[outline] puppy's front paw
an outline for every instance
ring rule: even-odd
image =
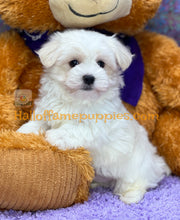
[[[141,189],[137,189],[135,190],[131,190],[124,193],[123,194],[122,196],[120,193],[120,197],[121,201],[122,201],[127,204],[136,203],[137,203],[141,200],[143,199],[145,192],[146,191]]]
[[[66,133],[63,131],[59,131],[56,129],[53,129],[46,131],[45,139],[46,137],[46,139],[51,145],[56,146],[60,149],[64,150],[72,148],[70,142],[71,138],[69,137],[68,133]]]
[[[46,139],[51,145],[56,146],[60,149],[65,149],[65,144],[63,139],[61,135],[59,135],[55,129],[50,130],[46,131],[45,137]]]
[[[35,134],[39,134],[41,131],[42,133],[42,131],[39,126],[37,126],[34,124],[30,122],[29,122],[25,124],[20,127],[17,131],[17,132],[25,134],[34,133]]]
[[[135,182],[130,184],[130,183],[123,182],[117,181],[114,190],[114,194],[118,195],[121,200],[122,201],[127,204],[136,203],[137,203],[141,200],[142,200],[146,191],[144,184]]]

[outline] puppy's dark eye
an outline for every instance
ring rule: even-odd
[[[72,68],[79,64],[79,61],[77,60],[71,60],[69,63],[70,67],[72,67]]]
[[[105,64],[102,60],[98,60],[100,61],[97,61],[97,64],[102,68],[106,67],[105,66]]]

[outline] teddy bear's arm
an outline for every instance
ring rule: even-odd
[[[136,38],[137,39],[141,49],[145,65],[145,73],[154,92],[157,96],[158,100],[163,107],[167,107],[174,108],[180,110],[180,53],[180,49],[174,40],[162,35],[150,32],[145,31],[137,35]]]
[[[148,32],[142,32],[136,36],[136,40],[137,39],[141,48],[142,53],[145,65],[145,76],[148,80],[161,108],[161,112],[156,123],[155,128],[152,139],[153,143],[157,147],[159,154],[163,156],[174,174],[180,175],[180,149],[179,145],[180,141],[180,134],[179,136],[180,128],[180,63],[180,49],[175,41],[165,36],[154,33]],[[148,104],[145,101],[143,105]]]
[[[20,121],[15,119],[15,112],[17,109],[14,104],[14,100],[15,98],[14,94],[15,90],[19,88],[20,77],[25,70],[25,68],[28,64],[29,61],[33,55],[31,51],[26,47],[23,40],[17,33],[13,31],[9,31],[4,33],[0,35],[0,101],[1,99],[0,106],[0,129],[11,129],[16,130],[20,125]]]

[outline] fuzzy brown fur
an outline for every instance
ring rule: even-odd
[[[89,183],[93,177],[93,170],[90,164],[90,160],[88,152],[82,149],[77,150],[61,151],[54,148],[47,143],[42,136],[17,134],[15,130],[24,122],[20,120],[15,120],[14,112],[21,110],[28,113],[31,109],[17,109],[14,104],[14,93],[16,89],[28,89],[32,90],[34,100],[37,97],[39,85],[39,79],[42,73],[42,67],[39,60],[26,46],[22,38],[14,31],[10,31],[0,35],[0,128],[0,155],[1,161],[0,170],[1,174],[0,187],[0,208],[11,208],[25,210],[34,210],[50,208],[66,207],[76,202],[87,200]],[[180,175],[180,135],[179,137],[180,126],[180,49],[174,41],[164,36],[149,32],[143,32],[142,30],[147,21],[153,17],[162,0],[133,0],[133,5],[129,16],[96,26],[114,32],[119,32],[135,36],[140,46],[145,64],[145,74],[143,86],[143,91],[139,103],[135,108],[127,104],[125,104],[128,109],[131,113],[146,114],[144,115],[153,114],[158,116],[149,120],[137,119],[147,130],[150,138],[157,147],[160,154],[165,157],[167,162],[174,173]],[[65,29],[54,18],[51,12],[48,4],[48,0],[39,0],[35,1],[27,0],[0,0],[0,14],[7,24],[15,28],[24,29],[28,31],[44,31],[48,30],[51,32]],[[23,199],[18,200],[21,195]]]

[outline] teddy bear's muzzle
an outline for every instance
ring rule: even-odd
[[[56,20],[66,27],[72,27],[81,28],[93,26],[106,22],[118,19],[119,18],[127,16],[130,12],[132,5],[132,0],[78,0],[80,1],[74,0],[67,0],[69,1],[61,0],[49,0],[50,7],[53,14]]]

